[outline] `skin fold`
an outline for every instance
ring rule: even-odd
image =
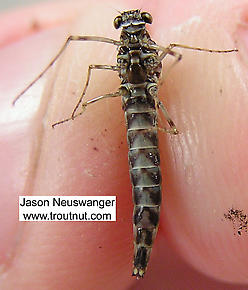
[[[1,104],[0,179],[1,196],[0,213],[0,281],[1,289],[35,289],[59,289],[102,289],[102,284],[107,289],[211,289],[246,289],[248,278],[248,236],[244,231],[240,237],[224,215],[232,207],[248,212],[247,145],[248,106],[247,101],[247,23],[248,7],[245,1],[189,1],[184,8],[181,0],[172,1],[114,2],[101,2],[97,8],[93,3],[44,4],[5,14],[0,20],[0,28],[10,33],[2,35],[0,55],[1,62],[0,79]],[[163,181],[163,201],[159,231],[145,278],[139,282],[131,277],[133,251],[132,230],[132,202],[127,157],[126,131],[120,98],[103,100],[89,106],[84,114],[76,119],[51,129],[52,124],[70,116],[83,88],[88,66],[92,64],[115,64],[116,48],[109,44],[89,43],[73,43],[48,73],[12,107],[11,101],[49,62],[63,44],[68,35],[97,35],[118,39],[119,32],[114,29],[112,22],[117,13],[114,7],[120,11],[139,8],[152,14],[154,21],[148,28],[152,39],[160,45],[166,46],[173,42],[214,49],[224,49],[239,48],[239,53],[215,54],[177,49],[183,56],[177,65],[169,69],[174,59],[170,55],[163,61],[163,72],[159,94],[181,134],[173,136],[160,132],[161,165]],[[117,195],[117,222],[39,222],[18,223],[18,198],[19,194],[34,195]],[[120,84],[116,73],[107,71],[94,71],[87,93],[87,100],[116,90]],[[162,120],[161,127],[168,126],[161,113]],[[50,21],[53,11],[56,20]],[[38,16],[47,14],[47,18]]]

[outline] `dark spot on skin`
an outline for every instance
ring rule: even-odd
[[[31,24],[30,25],[30,29],[33,31],[37,31],[41,29],[41,27],[40,23],[36,20],[32,20]]]
[[[94,138],[90,138],[91,141],[94,141]]]
[[[104,131],[107,132],[107,129],[105,127]]]
[[[96,147],[93,147],[94,152],[95,151],[99,151],[100,150]]]
[[[243,210],[238,209],[230,208],[227,213],[224,214],[224,218],[232,222],[234,230],[238,235],[242,235],[243,232],[248,232],[248,218],[247,214],[244,213]]]
[[[223,90],[221,88],[219,91],[221,95],[223,91]]]
[[[121,141],[119,146],[117,147],[120,148],[121,148],[121,145],[123,145],[123,142]]]
[[[100,249],[103,247],[101,246],[97,247]]]

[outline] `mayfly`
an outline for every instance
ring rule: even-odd
[[[56,56],[49,64],[15,99],[13,103],[31,87],[54,63],[66,48],[71,41],[96,41],[115,45],[118,49],[116,65],[89,65],[85,86],[77,104],[74,109],[70,118],[61,121],[53,124],[53,127],[57,125],[73,119],[82,114],[89,105],[105,98],[122,96],[122,101],[127,127],[127,140],[129,148],[128,155],[134,205],[133,220],[134,244],[133,275],[138,278],[143,277],[146,271],[152,248],[157,232],[158,228],[161,199],[161,185],[160,156],[158,146],[158,129],[176,135],[178,131],[174,123],[170,117],[164,105],[158,97],[158,84],[162,66],[161,62],[168,54],[174,57],[177,63],[181,58],[181,54],[173,50],[176,47],[201,51],[224,53],[238,51],[237,49],[225,50],[213,50],[173,43],[165,47],[157,45],[151,38],[146,28],[146,24],[152,24],[152,16],[147,12],[142,12],[139,10],[122,11],[114,20],[114,25],[115,29],[122,28],[119,41],[108,38],[95,36],[69,36],[67,40]],[[119,75],[121,83],[120,87],[116,92],[103,95],[84,102],[83,101],[90,79],[91,71],[97,69],[116,71]],[[160,109],[168,123],[170,129],[162,128],[158,128],[157,110]],[[77,113],[80,103],[83,106],[81,112]]]

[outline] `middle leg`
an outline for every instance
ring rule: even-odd
[[[76,115],[76,112],[83,99],[84,95],[85,96],[89,83],[91,75],[91,71],[94,69],[99,69],[110,70],[117,71],[117,66],[109,65],[89,65],[88,70],[87,76],[84,88],[82,93],[71,115],[71,119],[74,119]]]

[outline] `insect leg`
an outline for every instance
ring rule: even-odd
[[[170,127],[170,129],[169,130],[165,128],[158,128],[161,130],[167,132],[165,133],[169,133],[175,135],[179,134],[179,132],[176,127],[175,123],[173,121],[170,117],[168,112],[162,102],[163,101],[161,101],[157,98],[156,100],[158,108],[160,108],[162,112]]]
[[[178,47],[186,49],[202,51],[213,53],[223,53],[238,52],[238,49],[234,48],[235,49],[219,50],[211,49],[198,47],[194,47],[186,45],[174,43],[172,43],[167,47],[170,49],[175,48],[173,47]]]
[[[174,134],[172,135],[177,135],[179,132],[176,127],[176,126],[173,121],[170,117],[169,114],[166,109],[162,102],[162,101],[159,100],[157,93],[157,85],[152,84],[148,90],[150,95],[154,98],[156,102],[157,108],[161,108],[162,112],[168,123],[170,127],[170,129],[162,128],[158,128],[161,130],[167,133]]]
[[[157,128],[167,133],[174,134],[172,135],[177,135],[179,132],[176,127],[175,123],[173,121],[170,117],[168,112],[162,102],[163,101],[160,101],[156,93],[153,95],[156,101],[158,109],[159,108],[161,108],[162,112],[170,127],[170,129],[162,128]],[[169,54],[175,57],[176,59],[169,68],[166,73],[166,76],[164,77],[162,82],[160,82],[160,86],[171,69],[182,59],[182,55],[180,53],[173,51],[168,45],[168,47],[163,50],[158,59],[160,63],[166,55]]]
[[[68,121],[73,120],[77,117],[83,114],[87,107],[89,105],[103,99],[111,97],[116,97],[121,96],[121,92],[119,91],[118,91],[114,93],[111,93],[100,96],[97,97],[83,103],[82,104],[82,111],[75,115],[74,116],[73,118],[71,117],[55,123],[52,126],[53,128],[58,125],[64,123]]]
[[[178,47],[186,49],[201,51],[213,53],[223,53],[236,52],[239,50],[237,49],[219,50],[203,48],[198,47],[194,47],[186,45],[180,44],[172,43],[165,47],[157,45],[149,45],[150,48],[154,48],[159,51],[163,51],[162,52],[159,56],[157,60],[161,62],[166,55],[169,54],[177,58],[169,68],[166,75],[168,75],[168,73],[182,58],[182,54],[179,53],[172,50],[173,48]]]
[[[64,51],[68,45],[71,41],[95,41],[107,43],[111,44],[116,45],[118,46],[120,42],[109,38],[93,36],[76,36],[70,35],[72,36],[69,36],[64,44],[57,54],[45,68],[27,87],[16,96],[12,103],[14,106],[16,102],[30,87],[32,87],[47,71],[56,61]]]
[[[88,87],[90,79],[91,74],[91,70],[96,69],[101,69],[117,71],[117,67],[116,66],[108,65],[89,65],[88,70],[87,76],[84,88],[82,93],[74,109],[73,110],[71,117],[73,119],[78,108],[82,101],[82,100],[86,93],[86,91]]]
[[[157,45],[153,45],[149,46],[149,47],[157,49],[158,51],[162,51],[163,52],[159,55],[158,60],[161,62],[166,55],[169,54],[175,57],[176,57],[176,59],[174,63],[170,66],[169,70],[167,70],[167,74],[174,66],[177,63],[181,60],[182,56],[181,54],[172,50],[173,48],[178,47],[182,48],[187,49],[202,51],[214,53],[223,53],[236,52],[239,50],[237,49],[219,50],[196,47],[180,44],[172,43],[167,46],[168,47],[164,47]],[[157,96],[155,97],[156,99],[158,108],[161,108],[162,112],[168,123],[171,129],[170,130],[163,128],[158,128],[164,131],[175,135],[179,133],[174,123],[170,117],[165,107],[161,101],[159,100]]]
[[[161,62],[166,55],[169,54],[175,57],[176,57],[176,61],[174,62],[179,62],[182,58],[182,54],[179,53],[174,51],[168,46],[163,52],[159,55],[158,60]]]
[[[172,43],[165,47],[158,45],[149,45],[149,47],[163,52],[162,54],[162,56],[164,52],[165,54],[165,55],[171,52],[168,51],[172,51],[172,49],[176,47],[193,50],[202,51],[213,53],[223,53],[238,52],[238,49],[234,48],[235,49],[220,50],[210,49],[206,48],[196,47],[180,44],[174,43]]]
[[[173,63],[169,69],[169,71],[173,68],[175,64],[181,60],[182,56],[181,54],[172,50],[172,49],[176,47],[193,50],[208,52],[213,53],[223,53],[238,52],[238,49],[219,50],[203,48],[199,47],[194,47],[186,45],[174,43],[172,43],[165,47],[157,45],[152,45],[148,47],[154,48],[162,52],[159,56],[158,60],[161,62],[166,55],[169,54],[176,57],[176,61]],[[168,70],[167,73],[168,75]]]
[[[169,49],[168,47],[168,50],[164,51],[159,55],[158,60],[161,62],[166,55],[169,54],[175,57],[176,59],[170,66],[167,70],[165,74],[163,72],[163,76],[162,80],[160,80],[159,84],[162,85],[166,78],[169,74],[169,73],[172,69],[182,58],[182,54],[179,53]]]

